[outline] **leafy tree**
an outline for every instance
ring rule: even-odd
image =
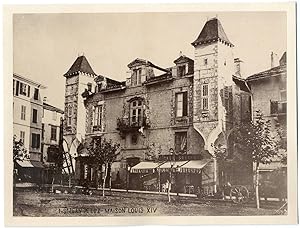
[[[114,143],[110,139],[109,141],[104,138],[98,137],[94,137],[91,141],[87,148],[87,149],[89,153],[89,158],[92,163],[96,165],[96,184],[98,187],[98,177],[99,169],[100,167],[104,167],[104,174],[102,177],[102,187],[103,191],[102,194],[104,198],[105,193],[104,189],[106,185],[107,177],[108,176],[111,165],[116,159],[120,152],[119,150],[120,144]]]
[[[278,136],[279,140],[279,146],[278,144],[280,151],[280,155],[279,153],[280,160],[282,164],[287,165],[287,150],[286,137],[286,133],[282,126],[279,125],[279,127],[277,127],[277,133],[279,137]]]
[[[17,161],[22,161],[26,159],[29,159],[29,155],[25,147],[24,146],[23,142],[21,140],[17,140],[17,138],[14,134],[13,139],[13,165],[14,169],[13,176],[13,189],[14,187],[13,194],[13,202],[15,205],[15,197],[16,197],[15,193],[16,181],[18,173],[15,172],[16,165]]]
[[[259,184],[259,168],[260,164],[269,164],[273,161],[275,157],[279,155],[278,144],[278,140],[271,132],[271,121],[265,119],[260,111],[256,111],[255,120],[244,123],[240,126],[237,132],[236,136],[236,140],[238,147],[239,151],[252,155],[250,157],[255,166],[255,182],[254,187],[255,185],[256,203],[258,209],[260,207],[259,202],[259,190],[258,192]]]
[[[13,139],[13,158],[14,166],[17,161],[22,161],[26,159],[29,159],[29,155],[25,147],[24,146],[23,142],[21,140],[17,140],[17,138],[14,134]]]
[[[239,160],[240,165],[247,165],[250,161],[250,163],[254,164],[255,170],[254,187],[255,185],[256,203],[258,209],[260,207],[259,202],[259,194],[258,190],[259,184],[259,166],[262,164],[270,164],[276,157],[280,156],[279,149],[279,138],[272,134],[271,129],[271,121],[265,119],[260,111],[256,111],[255,121],[251,121],[243,122],[236,126],[234,130],[234,143],[236,149],[239,153],[240,158],[235,160]],[[217,160],[223,162],[227,160],[227,149],[220,146],[213,146]]]

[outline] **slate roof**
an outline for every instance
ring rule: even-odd
[[[43,108],[50,111],[55,111],[59,113],[64,114],[64,111],[58,108],[44,102],[43,104]]]
[[[233,74],[232,78],[236,85],[239,86],[240,89],[246,92],[250,92],[250,90],[247,84],[246,80],[240,77],[238,77],[234,75]]]
[[[79,56],[75,61],[71,67],[68,71],[68,72],[63,75],[65,76],[69,76],[75,73],[79,72],[91,74],[91,75],[96,76],[96,73],[94,72],[87,59],[85,56]]]
[[[283,73],[286,73],[286,67],[284,66],[277,66],[275,67],[274,67],[270,69],[254,74],[246,78],[248,79],[245,80],[249,81],[261,79],[263,78],[277,76]]]
[[[229,40],[220,22],[217,18],[214,18],[207,21],[198,37],[192,44],[194,46],[201,44],[217,41],[217,40],[225,42],[225,44],[229,45],[230,46],[234,46]]]
[[[249,76],[246,80],[249,81],[261,79],[263,78],[277,76],[281,74],[286,73],[286,62],[287,60],[286,53],[285,51],[279,61],[280,65],[269,69],[255,74]]]

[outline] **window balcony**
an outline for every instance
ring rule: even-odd
[[[102,130],[102,126],[100,125],[94,125],[92,128],[93,132],[101,132]]]
[[[135,116],[136,117],[126,118],[118,118],[117,121],[117,130],[118,130],[123,134],[127,132],[133,132],[138,131],[141,127],[148,128],[149,126],[148,122],[147,124],[147,119],[145,116],[141,117]]]

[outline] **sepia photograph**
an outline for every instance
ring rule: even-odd
[[[13,143],[7,147],[5,175],[9,178],[10,200],[12,219],[58,217],[86,218],[119,217],[130,219],[149,217],[159,223],[160,218],[184,218],[185,224],[189,224],[189,218],[197,218],[196,224],[207,223],[198,218],[211,216],[224,218],[224,224],[229,223],[226,217],[248,218],[249,224],[262,221],[250,218],[269,217],[271,223],[296,223],[296,200],[296,183],[290,182],[290,175],[297,177],[296,166],[296,144],[289,144],[295,135],[296,118],[289,115],[295,107],[295,83],[296,79],[294,41],[295,34],[289,33],[292,19],[294,4],[283,3],[281,9],[272,10],[272,4],[267,4],[256,10],[223,10],[218,7],[202,11],[200,6],[186,10],[151,8],[120,10],[47,12],[43,10],[11,10],[11,50],[12,62],[6,90],[11,97],[6,107],[12,111],[7,120],[7,140]]]

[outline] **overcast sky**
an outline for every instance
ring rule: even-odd
[[[217,16],[221,22],[230,41],[235,45],[234,52],[236,57],[240,57],[244,62],[244,73],[248,75],[270,68],[270,52],[275,52],[280,57],[286,49],[286,14],[278,12],[235,12],[221,13],[215,12],[207,13],[132,13],[112,14],[108,13],[90,14],[21,14],[14,15],[13,43],[14,53],[14,72],[39,82],[47,86],[46,95],[49,103],[60,108],[64,108],[64,91],[65,79],[62,75],[68,70],[79,54],[84,53],[95,72],[117,80],[126,80],[127,64],[136,58],[144,58],[162,67],[168,67],[173,65],[173,61],[179,56],[180,50],[184,55],[194,58],[194,49],[191,43],[197,38],[207,19]]]

